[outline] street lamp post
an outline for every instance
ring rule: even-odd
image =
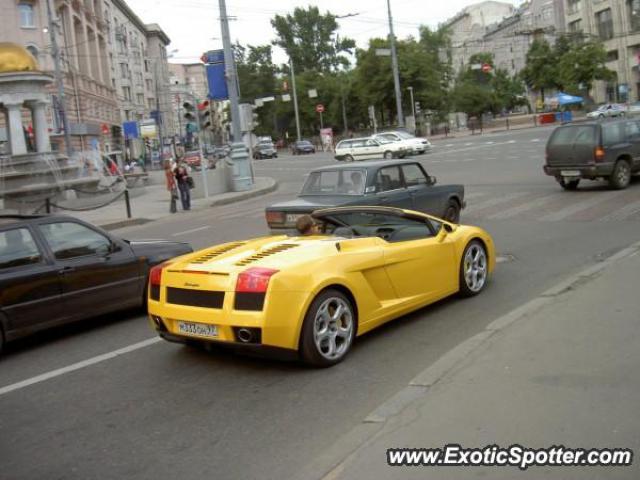
[[[294,108],[295,119],[296,123],[296,128],[297,140],[300,141],[301,139],[300,124],[297,97],[294,68],[292,58],[289,62],[291,74],[292,88]]]
[[[398,122],[398,127],[405,127],[404,118],[402,108],[401,92],[400,87],[398,63],[394,32],[393,29],[393,23],[390,4],[390,0],[387,0],[389,28],[389,37],[391,53],[392,67],[393,72],[396,102]]]
[[[410,93],[410,97],[412,113],[414,121],[414,134],[416,129],[417,131],[417,120],[416,115],[414,98],[413,93],[413,88],[414,87],[410,86],[406,88],[408,89]]]

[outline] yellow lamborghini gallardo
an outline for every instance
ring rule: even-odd
[[[310,236],[271,236],[214,246],[155,267],[149,274],[148,307],[151,325],[164,339],[177,342],[216,342],[237,347],[288,352],[315,366],[330,366],[344,359],[356,337],[384,323],[458,292],[467,297],[482,292],[495,265],[494,243],[488,233],[477,227],[452,224],[421,213],[389,207],[341,207],[315,211],[313,217],[324,233]]]

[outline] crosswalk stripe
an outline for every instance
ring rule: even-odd
[[[537,138],[534,139],[531,139],[531,142],[538,142],[541,140]]]
[[[527,195],[527,192],[516,192],[518,193],[507,194],[492,198],[485,201],[484,202],[474,203],[467,208],[465,212],[468,214],[504,203],[507,203],[517,198]]]
[[[623,206],[604,216],[599,220],[603,221],[609,221],[624,220],[629,217],[639,212],[640,212],[640,200],[629,203]]]
[[[541,207],[562,196],[563,194],[558,193],[543,196],[521,205],[515,206],[489,216],[486,218],[493,219],[506,219],[511,218],[533,209]]]
[[[571,204],[554,212],[550,213],[539,218],[542,221],[553,221],[564,220],[570,216],[587,209],[598,205],[608,200],[621,195],[625,192],[621,191],[607,192],[600,192],[592,197],[581,201],[575,201],[580,197],[585,196],[587,192],[566,192],[567,202],[573,196],[574,203]]]
[[[464,199],[467,201],[477,198],[482,197],[488,195],[488,193],[486,192],[472,192],[470,193],[465,193]]]

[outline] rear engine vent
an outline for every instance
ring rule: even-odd
[[[289,244],[285,243],[261,251],[235,263],[236,266],[244,266],[249,264],[253,262],[280,252],[291,249],[300,245],[296,244]]]
[[[203,264],[211,260],[216,257],[228,252],[243,245],[246,242],[235,242],[228,244],[224,245],[212,250],[205,254],[191,261],[190,263],[195,264]]]

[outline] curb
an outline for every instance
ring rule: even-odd
[[[270,183],[265,186],[258,189],[251,190],[244,192],[238,192],[238,194],[227,198],[223,198],[216,200],[209,204],[210,207],[224,205],[248,199],[269,193],[277,190],[278,186],[278,182],[274,179],[269,177]]]
[[[333,445],[292,478],[299,479],[317,478],[323,480],[333,480],[337,478],[348,460],[368,443],[374,440],[383,429],[388,419],[398,414],[413,403],[428,394],[431,387],[460,365],[462,361],[485,344],[487,340],[516,322],[525,319],[547,305],[552,303],[559,297],[568,293],[598,277],[613,264],[629,256],[640,253],[640,242],[636,242],[601,261],[586,268],[553,286],[528,302],[489,323],[484,330],[454,347],[412,379],[407,386],[379,405],[355,427],[337,439]]]
[[[229,204],[263,195],[275,191],[278,187],[278,183],[275,179],[268,177],[262,177],[270,179],[266,186],[256,189],[237,193],[233,192],[226,198],[215,200],[208,205],[204,205],[195,211],[205,210],[207,208]],[[169,216],[165,216],[153,219],[139,217],[97,225],[103,229],[109,231],[128,227],[141,225],[163,219]]]

